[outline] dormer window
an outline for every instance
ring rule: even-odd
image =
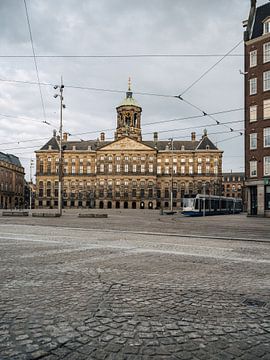
[[[268,18],[264,23],[263,25],[264,31],[263,33],[265,34],[270,33],[270,19]]]

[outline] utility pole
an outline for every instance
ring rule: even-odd
[[[205,207],[206,203],[206,185],[204,181],[203,188],[203,197],[204,195],[203,202],[203,216],[205,216],[206,205]]]
[[[169,138],[169,139],[171,142],[171,155],[172,153],[171,158],[172,163],[171,170],[171,185],[170,202],[170,210],[172,213],[173,209],[173,138]]]
[[[60,116],[59,137],[59,156],[58,183],[58,207],[59,215],[62,216],[62,182],[63,178],[62,169],[62,155],[63,151],[62,147],[63,129],[63,110],[66,106],[63,103],[63,90],[64,88],[62,76],[61,77],[61,83],[60,85],[56,85],[55,84],[54,89],[59,89],[60,93],[59,94],[55,94],[54,97],[55,98],[59,97],[60,99]]]

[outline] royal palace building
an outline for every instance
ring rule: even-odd
[[[0,152],[0,209],[24,208],[24,169],[21,164],[17,156],[11,154],[7,154]]]
[[[62,141],[62,179],[63,189],[62,200],[64,208],[147,208],[151,209],[160,208],[181,208],[183,197],[204,192],[208,194],[220,194],[222,190],[222,151],[215,146],[208,137],[206,130],[200,139],[196,140],[196,134],[192,132],[190,141],[179,141],[175,140],[159,141],[156,131],[153,135],[153,140],[143,140],[141,130],[141,119],[142,109],[133,97],[129,86],[125,100],[117,107],[117,125],[113,141],[106,141],[103,131],[97,140],[81,141],[69,141],[67,133],[64,133]],[[36,177],[37,181],[36,198],[36,207],[43,208],[58,208],[59,153],[59,139],[54,131],[53,136],[40,150],[36,151]]]

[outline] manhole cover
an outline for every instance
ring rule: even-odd
[[[260,300],[254,299],[248,299],[250,298],[246,299],[242,302],[246,305],[254,307],[264,307],[266,304],[266,302]]]

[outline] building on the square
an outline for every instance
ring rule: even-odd
[[[245,172],[247,195],[247,210],[249,215],[270,216],[270,4],[269,2],[261,6],[256,7],[256,0],[251,0],[251,8],[248,20],[243,23],[246,28],[244,33],[245,51],[245,155]]]
[[[63,160],[62,164],[63,182],[63,206],[67,208],[79,207],[114,208],[169,208],[171,204],[170,199],[172,193],[173,203],[173,208],[181,208],[183,196],[205,192],[209,194],[221,194],[222,162],[222,152],[210,140],[205,129],[201,138],[197,140],[194,131],[191,135],[190,141],[159,141],[157,131],[153,135],[153,140],[143,140],[141,132],[141,117],[142,109],[133,97],[129,86],[125,100],[117,107],[117,123],[114,141],[105,141],[105,133],[101,133],[99,139],[86,141],[69,141],[67,132],[63,136]],[[36,207],[58,208],[59,150],[59,139],[55,131],[53,136],[40,150],[36,151]]]
[[[223,183],[222,190],[222,195],[228,197],[233,197],[242,198],[244,204],[245,200],[244,194],[245,194],[244,188],[245,184],[245,173],[243,172],[229,172],[227,173],[223,172],[222,177],[222,185]]]
[[[2,209],[23,208],[24,204],[24,169],[21,164],[19,158],[11,154],[7,154],[0,152],[0,208]]]

